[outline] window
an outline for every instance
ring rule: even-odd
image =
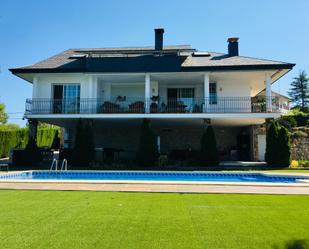
[[[53,85],[53,113],[79,113],[80,105],[80,85],[78,84],[56,84],[58,85]]]
[[[209,86],[209,104],[217,104],[217,83],[210,83]]]
[[[168,104],[169,106],[173,106],[176,108],[182,108],[186,111],[192,111],[194,107],[194,88],[168,88],[167,91],[168,100]]]

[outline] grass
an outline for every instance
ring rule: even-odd
[[[233,248],[272,248],[278,245],[280,249],[288,241],[309,238],[309,196],[262,195],[166,194],[88,192],[44,191],[25,191],[1,190],[0,195],[0,248],[20,249],[25,248],[88,248],[128,249],[137,248],[145,249],[154,248],[172,249]]]

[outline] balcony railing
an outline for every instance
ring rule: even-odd
[[[275,112],[280,112],[280,108],[275,99],[272,99],[272,105],[267,108],[266,98],[262,99],[257,99],[249,97],[218,97],[214,98],[191,98],[167,99],[161,98],[154,101],[149,99],[146,102],[144,98],[125,98],[114,100],[98,99],[81,99],[77,98],[71,99],[26,99],[26,114],[78,114],[129,113],[211,113],[252,113]]]

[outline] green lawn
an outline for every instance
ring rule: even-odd
[[[0,248],[19,248],[47,248],[76,249],[105,248],[126,249],[137,248],[146,249],[151,248],[174,249],[207,248],[260,248],[273,248],[278,245],[280,249],[288,240],[309,239],[309,196],[249,195],[181,194],[113,193],[95,192],[41,191],[9,191],[1,190],[0,195]]]

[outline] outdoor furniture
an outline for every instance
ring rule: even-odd
[[[116,113],[120,112],[120,105],[118,104],[113,103],[109,101],[105,101],[102,106],[103,106],[103,113]]]
[[[129,105],[129,112],[136,113],[144,113],[145,110],[144,103],[143,101],[137,101]]]
[[[103,161],[108,162],[106,163],[110,163],[112,162],[116,159],[118,160],[120,157],[120,152],[124,152],[124,150],[123,149],[111,148],[104,148],[103,151]]]
[[[6,171],[9,171],[9,164],[0,164],[0,172],[2,169],[6,169]]]
[[[151,102],[150,108],[150,112],[153,113],[158,113],[159,109],[158,111],[158,104],[153,102],[152,104]]]
[[[187,105],[186,105],[181,101],[176,101],[176,102],[172,100],[170,101],[168,101],[167,110],[167,112],[172,113],[185,113],[186,111]]]

